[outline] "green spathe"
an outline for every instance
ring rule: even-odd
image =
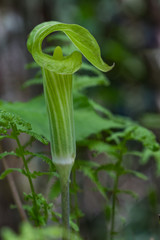
[[[68,24],[52,21],[40,24],[34,28],[30,34],[27,42],[27,46],[35,61],[41,66],[43,75],[43,83],[45,96],[45,100],[47,108],[49,121],[51,140],[52,161],[56,164],[73,164],[76,154],[74,126],[73,113],[72,86],[72,74],[80,68],[82,63],[82,54],[97,68],[105,72],[111,70],[113,66],[109,66],[102,60],[99,46],[95,39],[88,30],[78,25],[72,24]],[[61,31],[66,34],[79,51],[74,51],[70,56],[63,56],[61,47],[56,47],[53,57],[42,52],[42,42],[46,36],[55,31]]]
[[[43,67],[43,81],[45,97],[47,108],[48,113],[51,138],[51,143],[52,159],[55,164],[63,164],[61,165],[69,164],[73,164],[76,154],[74,125],[73,116],[73,110],[72,87],[72,74],[58,74]],[[56,47],[54,52],[53,59],[63,61],[63,56],[61,47]]]
[[[27,44],[28,49],[32,55],[35,61],[42,67],[60,74],[72,74],[78,70],[81,66],[82,61],[80,51],[84,55],[88,61],[92,63],[94,66],[102,71],[106,72],[112,69],[114,66],[109,66],[102,60],[99,46],[95,38],[91,35],[89,31],[82,27],[78,25],[74,24],[67,24],[51,21],[40,24],[33,29],[28,39]],[[70,39],[80,52],[77,51],[74,52],[70,55],[60,60],[55,60],[50,56],[42,52],[42,43],[45,37],[51,33],[56,31],[61,31],[65,33]]]

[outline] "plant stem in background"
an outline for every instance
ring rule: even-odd
[[[35,220],[35,225],[37,226],[41,225],[39,224],[38,215],[39,215],[38,212],[38,207],[36,198],[36,194],[34,188],[31,176],[30,177],[30,173],[27,162],[24,155],[24,151],[17,134],[17,130],[15,125],[12,125],[12,127],[13,133],[12,133],[16,141],[18,146],[19,154],[21,157],[23,161],[24,167],[26,172],[30,187],[32,194],[33,199],[33,203],[34,215],[36,216],[34,220]]]
[[[78,191],[77,187],[76,178],[76,168],[77,167],[73,166],[72,171],[72,181],[73,197],[73,205],[72,203],[73,210],[75,214],[76,218],[76,224],[79,225],[79,221],[78,220],[80,216],[79,215],[78,197],[77,192]]]
[[[113,190],[112,203],[111,218],[111,223],[110,236],[110,240],[114,240],[115,230],[115,218],[116,202],[117,194],[119,179],[119,172],[120,171],[116,171],[116,174],[114,182]],[[120,168],[122,161],[123,154],[123,150],[121,150],[119,154],[119,158],[116,164],[117,168],[117,170]]]
[[[111,219],[111,225],[110,236],[110,240],[113,240],[114,239],[115,229],[115,213],[116,201],[117,191],[119,178],[119,174],[117,172],[116,174],[114,184],[113,190],[112,203]]]

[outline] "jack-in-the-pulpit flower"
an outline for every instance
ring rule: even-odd
[[[81,53],[97,68],[103,71],[109,71],[112,67],[109,66],[101,59],[99,46],[93,36],[84,28],[78,25],[72,24],[65,24],[51,21],[40,24],[33,29],[27,41],[27,46],[35,61],[41,66],[43,75],[43,81],[45,97],[48,113],[50,129],[52,160],[54,164],[73,164],[75,157],[75,142],[74,125],[73,114],[72,91],[72,74],[80,68],[82,63],[82,58]],[[53,56],[45,54],[42,50],[42,43],[45,37],[51,33],[56,31],[63,31],[70,39],[79,51],[75,51],[69,56],[63,56],[61,48],[57,47],[54,52]]]
[[[84,28],[78,25],[72,24],[66,24],[52,21],[43,23],[35,27],[30,34],[27,42],[27,46],[35,61],[41,66],[43,75],[43,82],[45,98],[48,114],[50,129],[52,159],[52,161],[56,166],[60,175],[62,187],[62,204],[66,201],[67,197],[64,192],[65,186],[67,186],[70,173],[76,155],[74,126],[72,92],[72,74],[81,68],[82,61],[82,53],[89,62],[102,71],[106,72],[112,69],[113,66],[109,66],[102,60],[99,47],[94,37]],[[42,43],[44,38],[55,31],[61,31],[65,33],[76,47],[78,51],[74,51],[70,56],[63,56],[61,47],[56,47],[53,56],[45,54],[42,50]],[[65,215],[67,210],[62,207],[62,215]],[[68,222],[63,225],[67,227]]]

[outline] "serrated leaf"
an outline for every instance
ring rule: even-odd
[[[15,156],[16,156],[18,155],[14,152],[13,151],[9,152],[5,151],[6,152],[0,153],[0,159],[1,159],[5,157],[10,155]]]
[[[17,129],[17,130],[22,131],[27,131],[31,130],[31,125],[24,120],[22,120],[19,116],[15,116],[14,114],[10,112],[4,111],[1,109],[0,112],[0,123],[1,127],[5,129],[6,130],[11,129],[13,125],[16,125]]]
[[[56,180],[50,190],[49,197],[49,198],[53,200],[55,198],[59,196],[61,192],[60,183],[60,181],[58,180]]]
[[[31,62],[25,65],[25,68],[28,69],[35,68],[39,68],[39,66],[36,62],[32,61],[34,62]]]
[[[151,149],[146,148],[142,153],[141,151],[141,155],[140,162],[142,164],[146,164],[150,158],[152,155],[153,157],[153,151],[149,150]]]
[[[145,181],[148,180],[148,177],[144,174],[140,172],[133,170],[127,170],[129,169],[125,170],[125,174],[131,174],[137,177],[138,178],[145,180]]]
[[[25,173],[24,170],[17,168],[9,168],[3,172],[0,176],[0,180],[4,179],[7,175],[15,171],[19,172],[24,174]]]
[[[21,86],[24,88],[30,87],[30,86],[34,85],[38,85],[43,83],[43,79],[41,78],[33,78],[28,80]]]
[[[107,109],[100,105],[94,101],[93,100],[89,100],[90,105],[94,108],[93,109],[101,113],[105,114],[105,116],[111,118],[109,119],[114,119],[114,118],[118,119],[115,117],[114,116],[108,109]]]
[[[71,220],[70,219],[70,225],[71,227],[75,232],[79,232],[79,228],[77,224]]]
[[[41,142],[46,145],[48,144],[48,140],[46,138],[41,135],[37,134],[38,133],[31,131],[30,131],[26,132],[26,133],[33,137],[37,140]]]
[[[45,155],[41,153],[37,153],[27,152],[26,155],[32,155],[33,157],[37,157],[41,159],[47,163],[50,167],[50,171],[55,172],[56,170],[55,171],[55,166],[53,164],[52,160],[48,157]],[[58,175],[57,176],[58,178]]]
[[[124,190],[118,189],[118,193],[121,193],[130,195],[134,198],[137,199],[138,198],[138,194],[137,193],[130,190]]]
[[[131,155],[136,156],[140,158],[141,163],[143,163],[143,161],[141,159],[144,153],[145,152],[133,151],[126,151],[128,152],[124,153],[124,156],[129,155]]]
[[[157,143],[155,135],[149,130],[141,126],[134,122],[126,121],[126,123],[128,123],[126,127],[122,123],[122,129],[124,128],[123,132],[121,129],[120,131],[111,133],[111,136],[107,138],[108,141],[112,141],[114,140],[118,145],[121,141],[121,139],[125,139],[126,141],[131,140],[133,140],[141,142],[144,147],[149,149],[152,151],[157,151],[160,149],[160,145]]]
[[[96,168],[100,166],[97,162],[85,160],[77,160],[75,163],[76,167],[79,168],[83,167],[92,168]]]
[[[108,86],[109,85],[109,81],[108,79],[102,72],[95,68],[93,66],[86,63],[83,63],[81,69],[89,71],[89,72],[94,74],[94,76],[90,75],[80,74],[78,73],[74,75],[74,91],[81,90],[84,88],[91,87],[95,86],[100,85]]]
[[[139,141],[146,147],[152,150],[156,150],[155,151],[159,149],[160,148],[157,142],[156,141],[155,135],[149,130],[141,126],[137,125],[133,126],[131,126],[126,129],[125,133],[128,137],[128,139],[131,139]]]
[[[123,166],[120,166],[116,164],[110,163],[106,164],[104,164],[98,167],[96,170],[98,172],[103,170],[109,172],[113,172],[118,173],[119,176],[125,174],[125,170]]]
[[[10,112],[11,115],[16,114],[16,116],[14,115],[17,119],[18,118],[20,117],[24,124],[27,121],[32,124],[25,126],[20,125],[17,126],[17,122],[16,121],[16,125],[18,128],[19,132],[24,132],[28,134],[34,135],[35,138],[43,142],[43,143],[47,143],[47,141],[43,138],[49,139],[49,129],[47,115],[44,100],[45,99],[41,96],[30,101],[25,103],[21,102],[9,103],[6,102],[2,103],[1,108],[6,111]]]
[[[100,85],[107,86],[109,85],[109,83],[107,79],[102,74],[98,76],[93,76],[91,77],[87,75],[81,75],[81,76],[77,74],[77,75],[74,76],[74,90],[81,90],[88,87],[92,87]]]
[[[89,166],[80,165],[80,169],[84,174],[86,176],[95,184],[97,189],[102,195],[105,199],[107,199],[106,192],[105,186],[104,188],[100,182],[99,182],[97,174],[95,170],[91,168],[87,167]]]
[[[90,139],[89,140],[85,140],[80,142],[80,147],[81,145],[83,146],[87,146],[90,150],[95,151],[96,151],[97,154],[106,153],[106,154],[111,156],[111,155],[115,157],[117,157],[117,147],[113,145],[109,145],[108,143],[98,140],[94,140]]]
[[[48,172],[34,171],[35,172],[30,172],[30,174],[29,175],[33,178],[37,178],[39,176],[48,175],[52,176],[50,175],[54,175],[54,173]]]

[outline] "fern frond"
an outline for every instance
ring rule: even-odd
[[[7,133],[7,129],[8,130],[13,128],[13,126],[17,126],[16,127],[17,134],[24,133],[25,133],[33,137],[37,140],[43,143],[44,144],[48,144],[48,142],[45,138],[40,135],[36,133],[32,130],[31,124],[23,120],[23,119],[16,115],[12,113],[5,111],[0,110],[0,123],[2,132],[0,132],[2,134]],[[11,135],[14,138],[12,135],[12,132]],[[3,136],[2,137],[3,139]]]
[[[30,79],[23,84],[22,87],[25,88],[29,87],[33,85],[39,85],[43,83],[42,80],[41,76],[40,78],[34,78]]]
[[[18,168],[9,168],[3,172],[0,176],[0,180],[4,179],[8,174],[13,172],[16,171],[20,173],[26,174],[24,173],[26,172],[22,169]]]

